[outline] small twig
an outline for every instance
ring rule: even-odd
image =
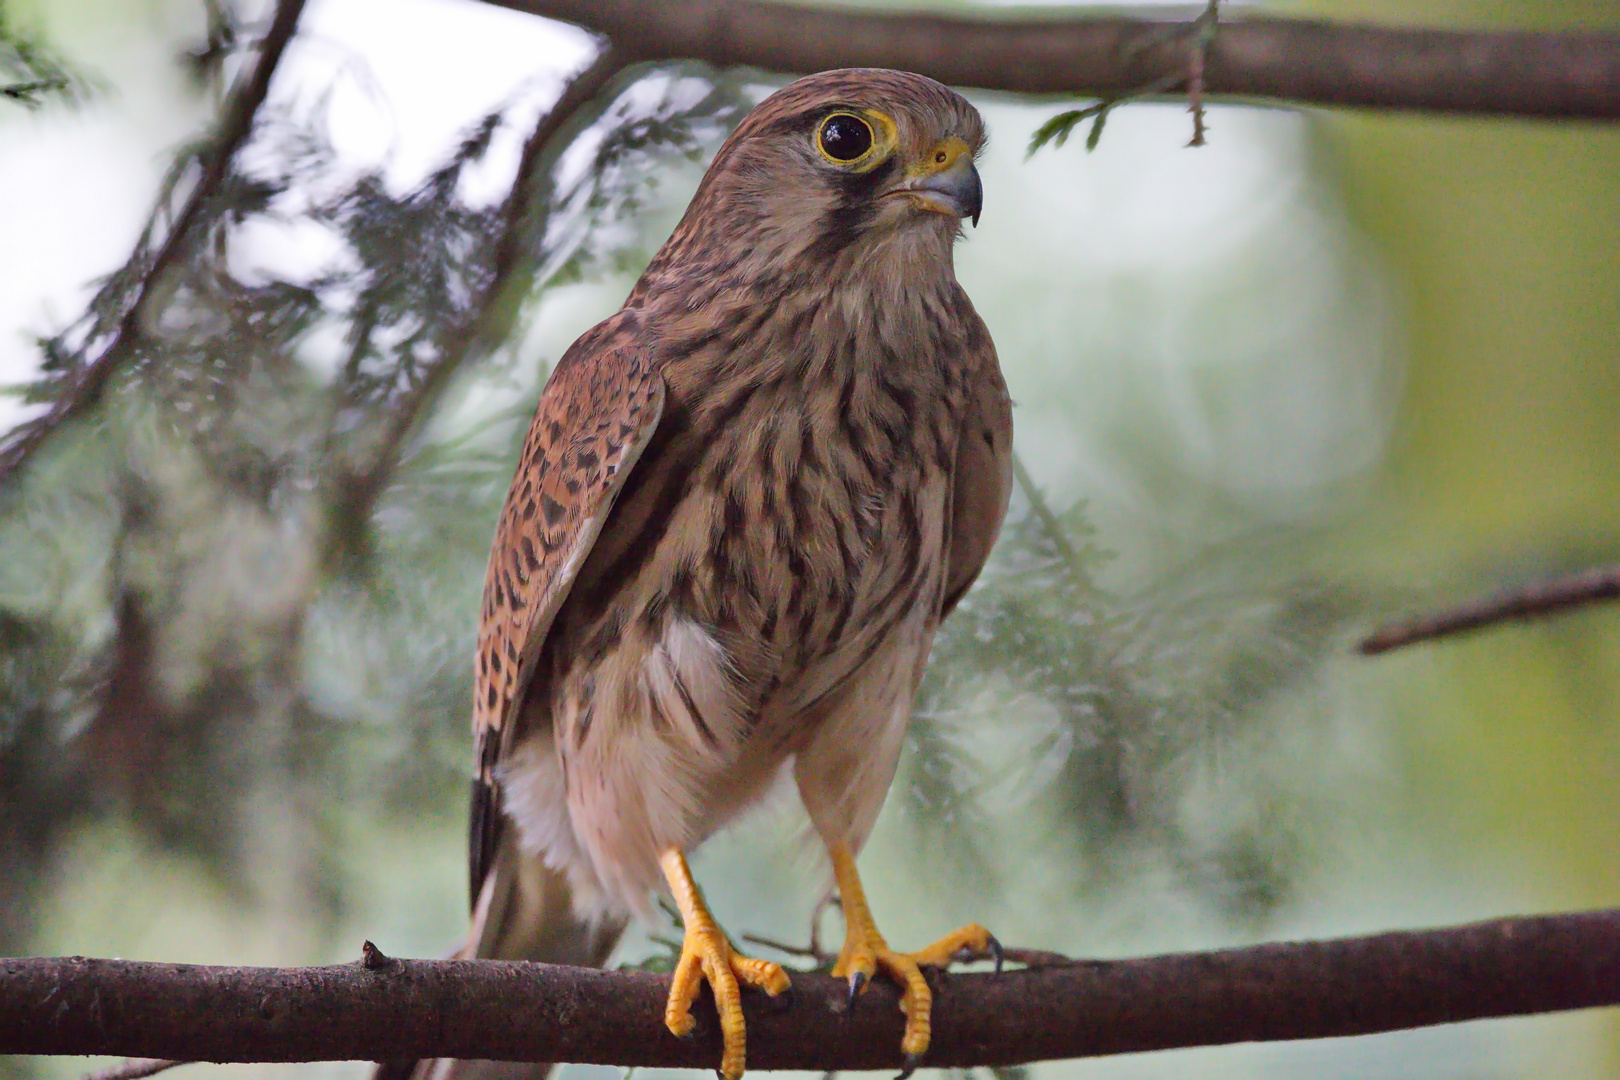
[[[787,955],[809,959],[818,963],[830,958],[820,953],[813,946],[798,946],[760,935],[750,934],[741,934],[742,940],[754,945],[774,950]]]
[[[1130,41],[1122,51],[1122,59],[1129,64],[1140,54],[1155,45],[1158,37],[1185,37],[1190,41],[1186,72],[1173,71],[1124,91],[1103,96],[1095,105],[1058,114],[1042,124],[1032,136],[1026,152],[1026,159],[1049,142],[1058,147],[1063,146],[1075,127],[1087,119],[1093,120],[1085,144],[1087,151],[1096,150],[1109,115],[1119,106],[1164,94],[1185,85],[1189,112],[1193,114],[1194,132],[1188,147],[1205,146],[1207,129],[1205,110],[1205,80],[1208,52],[1218,26],[1219,0],[1208,0],[1207,8],[1188,27],[1158,28],[1151,34]]]
[[[837,958],[836,954],[824,951],[820,939],[820,924],[822,916],[828,907],[839,905],[835,894],[828,893],[817,905],[812,914],[808,945],[803,946],[791,944],[759,935],[745,934],[742,939],[753,944],[768,948],[789,956],[797,957],[812,961],[812,971],[825,973],[831,970]]]
[[[1093,962],[1069,957],[1060,953],[1044,950],[1003,947],[1003,958],[1005,962],[1029,968],[1043,968],[1065,966],[1073,966]]]
[[[1462,633],[1505,621],[1537,618],[1595,602],[1620,598],[1620,566],[1606,566],[1495,595],[1437,613],[1403,620],[1386,625],[1360,642],[1358,648],[1364,655],[1376,655],[1414,643]]]
[[[39,104],[40,95],[57,92],[67,88],[70,84],[65,78],[49,78],[9,84],[0,87],[0,96],[17,102],[31,108]]]
[[[384,953],[368,939],[362,945],[362,967],[369,971],[384,970],[393,966],[395,961]]]
[[[676,928],[684,930],[684,919],[678,908],[669,897],[660,895],[654,899],[656,905],[673,923]]]
[[[1179,72],[1163,76],[1130,91],[1105,97],[1095,105],[1058,114],[1041,125],[1032,136],[1026,152],[1026,160],[1050,141],[1056,148],[1064,145],[1075,127],[1088,118],[1093,120],[1084,145],[1088,151],[1096,150],[1109,115],[1120,106],[1166,93],[1184,82],[1184,76]]]
[[[1014,478],[1030,505],[1031,510],[1039,521],[1068,568],[1075,584],[1085,595],[1095,597],[1100,591],[1085,569],[1080,553],[1073,546],[1064,528],[1015,450],[1011,456]]]
[[[1207,130],[1204,97],[1204,87],[1207,53],[1218,25],[1220,0],[1208,0],[1208,6],[1195,22],[1192,47],[1190,52],[1188,75],[1188,108],[1193,117],[1194,131],[1188,147],[1204,147]]]
[[[819,929],[821,916],[827,907],[839,904],[836,894],[829,893],[817,906],[812,916],[811,940],[808,946],[795,945],[759,935],[742,934],[743,941],[775,950],[786,955],[808,959],[815,962],[817,971],[830,969],[837,955],[824,951],[819,943]],[[982,954],[969,954],[964,951],[953,958],[957,962],[971,962],[994,959],[1000,963],[1011,963],[1030,968],[1042,968],[1087,963],[1058,953],[1035,949],[1009,948],[998,945]]]
[[[141,1080],[189,1062],[164,1059],[134,1058],[114,1066],[83,1075],[79,1080]]]
[[[837,908],[842,913],[841,897],[834,891],[829,891],[818,902],[812,913],[809,936],[809,949],[818,956],[833,956],[824,950],[821,941],[821,926],[824,915],[830,908]]]
[[[841,899],[835,891],[829,891],[818,902],[811,914],[808,946],[799,946],[756,935],[743,935],[744,940],[778,951],[784,954],[812,960],[816,971],[830,971],[836,959],[836,954],[826,951],[821,944],[821,924],[826,911],[831,908],[841,908]]]

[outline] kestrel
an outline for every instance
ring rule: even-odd
[[[679,224],[617,313],[581,337],[559,361],[544,390],[493,540],[477,644],[474,721],[477,749],[470,850],[474,913],[469,955],[600,965],[631,915],[646,913],[653,890],[666,886],[684,918],[684,941],[664,1019],[677,1036],[693,1029],[692,1007],[704,980],[712,987],[723,1034],[722,1075],[737,1080],[746,1064],[740,986],[778,995],[790,981],[780,965],[739,955],[713,921],[685,855],[752,805],[787,768],[830,858],[848,932],[834,973],[850,982],[852,997],[879,971],[901,984],[908,1072],[929,1046],[931,994],[919,968],[996,948],[984,929],[973,924],[914,954],[893,951],[875,926],[855,865],[886,796],[935,631],[979,574],[1001,525],[1010,492],[1011,407],[990,336],[953,272],[961,218],[979,218],[982,118],[964,98],[926,77],[886,70],[842,70],[795,81],[752,110],[720,149]],[[464,1074],[495,1063],[443,1064]]]

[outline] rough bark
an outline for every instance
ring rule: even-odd
[[[581,25],[645,59],[694,59],[720,66],[747,65],[789,73],[847,66],[882,66],[916,71],[952,85],[1029,94],[1126,95],[1174,73],[1189,74],[1189,22],[1072,14],[998,18],[886,12],[745,0],[488,0],[506,7]],[[1205,94],[1305,104],[1519,116],[1620,118],[1620,34],[1591,32],[1473,31],[1390,27],[1225,13],[1203,59],[1202,83]]]
[[[1584,914],[1514,918],[1443,929],[1124,960],[1058,962],[1015,971],[938,976],[933,1045],[926,1063],[937,1066],[995,1065],[1236,1042],[1334,1037],[1620,1003],[1620,910]],[[662,1026],[666,976],[489,961],[390,961],[298,969],[230,968],[73,958],[0,960],[0,1053],[119,1055],[209,1061],[290,1061],[448,1057],[570,1061],[615,1065],[712,1067],[720,1055],[711,1007],[699,1007],[700,1027],[691,1040],[675,1039]],[[870,1069],[899,1066],[900,1018],[894,989],[880,980],[849,1011],[841,981],[798,973],[788,1006],[748,998],[751,1068]]]

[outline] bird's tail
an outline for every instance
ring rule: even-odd
[[[571,889],[564,874],[546,866],[538,855],[520,850],[513,828],[506,829],[474,910],[468,940],[453,956],[541,962],[598,968],[605,962],[627,925],[623,919],[586,920],[575,914]],[[382,1062],[373,1074],[373,1080],[545,1080],[551,1064],[470,1059],[431,1059],[414,1062]]]

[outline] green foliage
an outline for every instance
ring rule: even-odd
[[[1025,156],[1031,156],[1049,143],[1060,149],[1065,144],[1075,128],[1088,118],[1093,121],[1085,143],[1086,151],[1096,150],[1109,114],[1117,106],[1125,102],[1121,99],[1109,99],[1085,108],[1065,111],[1054,116],[1042,124],[1031,137]]]
[[[76,67],[55,51],[37,35],[13,25],[4,6],[0,6],[0,100],[31,109],[38,109],[48,101],[55,100],[72,105],[82,103],[101,89],[99,81]]]
[[[35,893],[46,885],[46,864],[51,844],[62,822],[84,809],[89,793],[71,783],[72,763],[59,752],[56,736],[62,718],[83,707],[83,689],[71,678],[74,650],[67,636],[44,620],[0,612],[0,878],[24,895]],[[29,925],[25,906],[16,904],[0,905],[0,943],[20,943]]]
[[[1078,125],[1088,119],[1093,121],[1084,145],[1088,152],[1096,149],[1111,112],[1119,106],[1163,94],[1189,83],[1189,72],[1175,71],[1122,94],[1107,96],[1094,105],[1057,114],[1041,124],[1032,135],[1026,151],[1028,158],[1050,142],[1060,149]],[[1187,27],[1186,32],[1176,35],[1186,39],[1190,59],[1195,54],[1201,69],[1204,55],[1217,33],[1219,0],[1208,0],[1204,9]],[[1202,86],[1197,91],[1188,91],[1194,98],[1193,109],[1197,114],[1192,145],[1202,145]],[[1122,59],[1128,63],[1155,41],[1152,37],[1138,37],[1128,46]]]
[[[501,350],[541,288],[635,268],[647,257],[626,221],[643,211],[669,162],[702,158],[741,116],[756,91],[742,82],[678,66],[634,73],[566,151],[548,150],[511,198],[472,201],[468,177],[519,136],[520,99],[474,124],[444,163],[411,190],[395,191],[380,172],[346,175],[320,115],[268,107],[219,190],[200,208],[179,261],[149,283],[176,202],[208,146],[185,147],[129,260],[102,283],[78,321],[39,342],[45,363],[26,400],[54,402],[109,348],[126,349],[121,376],[87,423],[60,435],[0,524],[8,550],[30,550],[0,590],[0,618],[15,619],[18,662],[29,671],[71,672],[75,693],[28,706],[27,721],[0,732],[0,776],[30,776],[30,798],[53,812],[19,820],[4,842],[40,864],[67,824],[86,815],[122,812],[158,847],[192,855],[230,891],[250,890],[268,804],[301,852],[289,867],[323,919],[336,919],[346,901],[333,862],[356,814],[456,820],[462,812],[470,647],[487,542],[533,397],[502,394],[497,405],[418,435],[453,380],[478,370],[506,385],[532,385]],[[1082,506],[1056,516],[1025,478],[996,559],[941,634],[911,739],[905,798],[930,845],[990,889],[998,871],[976,842],[1008,808],[1040,807],[1082,859],[1084,887],[1107,884],[1110,853],[1137,841],[1168,851],[1209,896],[1233,897],[1232,918],[1257,918],[1287,895],[1290,867],[1251,832],[1233,831],[1213,854],[1180,832],[1177,770],[1266,723],[1268,702],[1311,674],[1350,607],[1335,591],[1247,578],[1220,592],[1161,589],[1125,600],[1094,583],[1109,556],[1096,547]],[[296,278],[241,264],[238,240],[252,229],[294,230],[331,253]],[[1005,765],[989,767],[963,748],[1005,711],[1029,712],[1032,701],[1054,721],[1002,733]],[[241,38],[222,14],[197,52],[212,56]],[[73,550],[60,550],[72,507],[94,508]],[[74,746],[49,769],[23,768],[52,745]],[[119,337],[145,282],[149,293],[133,333]]]
[[[1267,547],[1252,536],[1208,550],[1194,563],[1129,598],[1112,595],[1095,582],[1111,556],[1097,546],[1082,503],[1054,515],[1019,467],[1021,490],[989,567],[941,631],[924,684],[911,744],[910,817],[926,839],[929,858],[955,858],[958,869],[997,888],[983,844],[993,807],[1058,823],[1045,838],[1048,850],[1070,850],[1075,884],[1088,893],[1118,887],[1144,844],[1180,868],[1183,886],[1240,925],[1259,925],[1286,899],[1309,844],[1286,824],[1312,828],[1297,793],[1260,774],[1234,749],[1276,723],[1298,723],[1307,716],[1285,702],[1290,692],[1312,683],[1345,641],[1365,607],[1346,587],[1276,578],[1261,555]],[[1255,796],[1278,804],[1262,830],[1256,822],[1222,829],[1212,849],[1206,829],[1189,828],[1185,797],[1198,770],[1221,759],[1243,774]],[[973,751],[974,733],[999,726],[1014,744],[991,765]]]
[[[58,432],[5,502],[0,538],[11,557],[0,580],[5,722],[0,724],[0,808],[27,803],[0,828],[0,865],[32,868],[3,876],[0,947],[19,947],[52,850],[85,815],[123,814],[157,847],[193,856],[230,892],[251,891],[264,849],[296,850],[286,868],[319,920],[341,913],[337,848],[357,813],[461,814],[469,651],[484,551],[511,468],[510,447],[533,403],[504,406],[472,429],[425,441],[414,434],[454,375],[488,358],[539,283],[580,277],[588,264],[614,261],[628,236],[610,225],[635,207],[668,155],[695,156],[733,122],[746,104],[738,85],[667,69],[651,72],[590,122],[592,154],[555,186],[553,151],[508,200],[470,200],[469,172],[492,167],[491,147],[521,139],[533,109],[520,98],[481,120],[421,184],[399,193],[378,172],[349,173],[325,135],[323,105],[307,115],[267,105],[228,175],[195,216],[180,255],[156,281],[153,267],[208,144],[182,149],[128,261],[98,286],[80,319],[39,342],[43,363],[37,379],[13,392],[42,405],[72,393],[84,371],[111,352],[120,372],[86,421]],[[244,262],[241,240],[256,230],[290,230],[326,246],[331,256],[290,276]],[[223,9],[197,52],[212,55],[241,41]],[[29,434],[27,422],[7,434],[8,444]],[[487,424],[509,435],[492,445]]]

